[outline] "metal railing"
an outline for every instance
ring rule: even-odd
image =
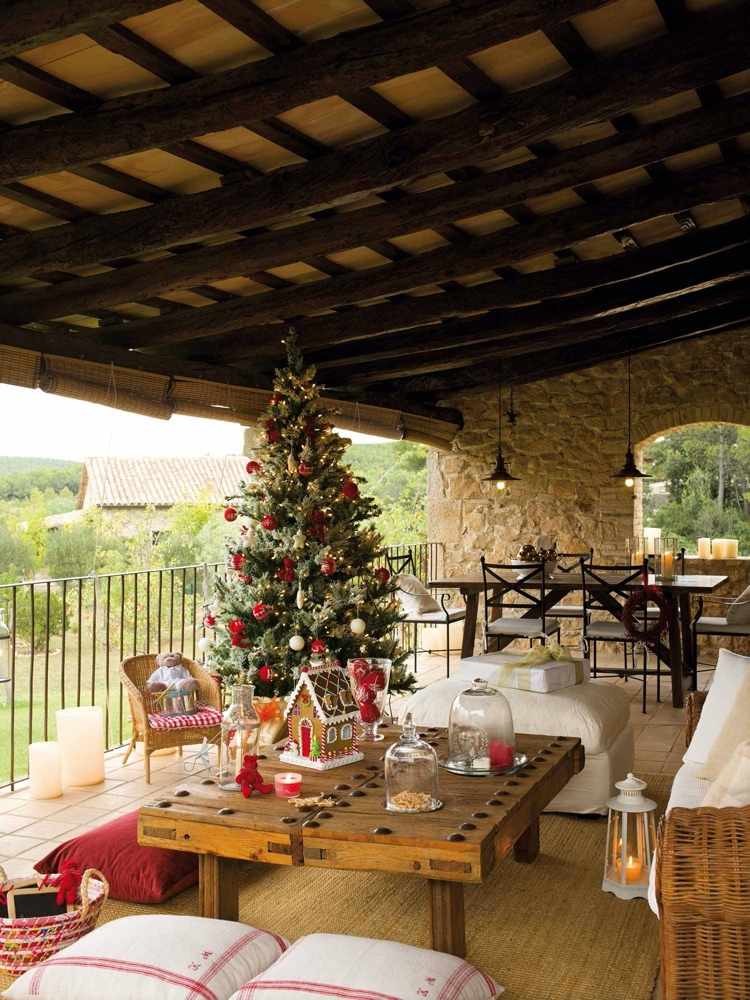
[[[119,665],[126,656],[174,648],[198,659],[198,640],[204,635],[203,608],[210,598],[216,573],[226,571],[223,563],[209,563],[0,585],[0,605],[10,633],[5,637],[0,629],[0,788],[11,786],[28,776],[28,743],[55,737],[54,715],[55,709],[84,705],[100,705],[104,711],[106,749],[111,749],[129,742],[131,731],[130,713],[119,677]],[[441,572],[442,546],[436,543],[390,546],[387,553],[397,555],[412,551],[418,576],[425,581]]]

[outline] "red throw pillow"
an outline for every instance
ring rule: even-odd
[[[198,875],[198,859],[196,854],[138,845],[137,826],[138,810],[130,813],[65,842],[54,849],[33,867],[41,874],[58,873],[64,861],[75,861],[83,869],[96,868],[105,875],[110,885],[110,897],[122,901],[140,903],[160,903],[196,883]]]

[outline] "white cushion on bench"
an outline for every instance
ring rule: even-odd
[[[377,940],[345,935],[312,934],[301,938],[272,966],[242,987],[230,1000],[296,1000],[324,998],[347,998],[351,1000],[418,1000],[423,997],[433,1000],[488,1000],[503,993],[503,988],[467,962],[451,955],[385,940]]]

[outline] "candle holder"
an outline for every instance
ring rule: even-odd
[[[655,568],[658,579],[666,581],[674,579],[677,554],[677,540],[673,537],[664,537],[659,540],[659,550],[655,559]]]

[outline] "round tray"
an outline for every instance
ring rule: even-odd
[[[492,776],[513,774],[522,768],[527,764],[529,759],[527,754],[523,753],[516,753],[514,756],[514,764],[508,768],[492,768],[488,769],[468,768],[446,759],[439,759],[439,765],[452,773],[472,777]]]

